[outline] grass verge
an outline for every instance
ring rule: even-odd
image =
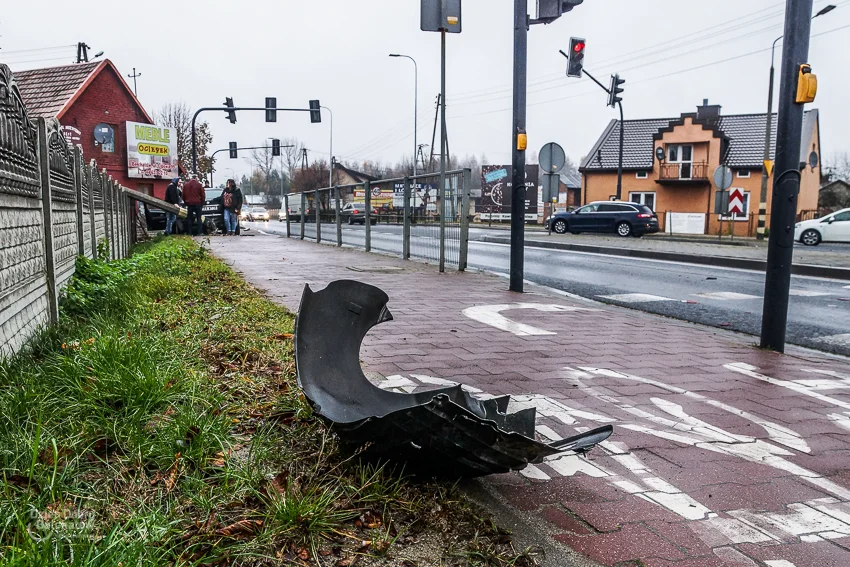
[[[71,565],[178,565],[459,566],[535,566],[533,551],[515,551],[509,536],[449,485],[415,480],[388,466],[369,464],[339,452],[335,437],[313,413],[296,385],[292,347],[293,315],[270,302],[190,239],[171,238],[139,246],[131,258],[108,263],[79,259],[76,275],[63,296],[61,321],[34,339],[25,351],[0,366],[0,564],[36,566]]]

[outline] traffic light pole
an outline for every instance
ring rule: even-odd
[[[192,173],[197,175],[198,171],[197,166],[197,150],[196,127],[196,120],[199,114],[206,111],[223,111],[227,112],[244,111],[261,111],[265,112],[271,110],[285,112],[311,112],[312,109],[278,108],[252,107],[235,107],[223,106],[221,107],[202,107],[194,113],[191,124],[191,138],[192,160]]]
[[[622,194],[623,161],[624,145],[624,114],[622,101],[617,101],[620,113],[620,128],[619,145],[618,168],[618,177],[616,195],[617,200],[622,200]],[[607,87],[606,87],[584,68],[583,69],[583,73],[596,83],[600,88],[610,95],[611,95],[611,90]],[[562,51],[560,51],[562,55],[568,58],[570,57]]]
[[[525,150],[520,150],[518,144],[520,134],[525,134],[526,128],[527,42],[528,27],[527,0],[515,0],[514,26],[513,113],[512,183],[511,216],[510,291],[523,293],[524,287],[524,234],[525,212]]]
[[[212,167],[212,163],[216,155],[221,152],[235,150],[237,151],[242,150],[267,149],[273,149],[269,146],[265,146],[261,147],[251,147],[223,148],[215,151],[210,157],[211,164],[210,171],[210,187],[214,187],[213,178],[213,174],[214,170]],[[283,148],[290,148],[295,146],[289,145],[279,147]]]
[[[786,0],[785,28],[780,79],[779,108],[776,149],[775,176],[771,213],[770,228],[760,346],[784,353],[786,335],[797,204],[801,178],[800,167],[800,154],[804,105],[796,102],[799,68],[806,62],[808,57],[813,0]]]

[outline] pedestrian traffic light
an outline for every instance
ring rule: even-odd
[[[236,114],[235,110],[225,110],[229,121],[233,124],[237,122]],[[234,105],[233,98],[226,96],[225,105],[228,109],[233,109]]]
[[[567,77],[572,77],[581,78],[583,75],[583,62],[586,43],[584,39],[574,37],[570,39],[570,47],[568,59]]]
[[[321,123],[321,119],[320,100],[309,100],[310,115],[311,123]]]
[[[278,139],[272,139],[272,156],[277,157],[277,156],[281,156],[281,147],[280,140]]]
[[[237,146],[237,142],[229,142],[229,155],[230,159],[236,159],[238,156]]]
[[[614,107],[623,100],[619,95],[625,90],[619,86],[625,83],[625,80],[621,79],[618,74],[616,74],[611,76],[611,80],[609,89],[608,106]]]
[[[265,106],[266,110],[265,115],[265,122],[276,122],[277,116],[277,111],[275,110],[277,106],[276,97],[266,97],[265,102]]]

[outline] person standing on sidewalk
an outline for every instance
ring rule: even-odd
[[[180,200],[179,178],[174,178],[167,188],[165,194],[165,200],[166,202],[175,206],[179,206]],[[165,235],[172,235],[174,224],[177,218],[177,213],[166,212],[166,222]]]
[[[239,217],[243,203],[243,195],[240,188],[238,187],[233,179],[228,179],[222,197],[222,202],[226,235],[235,235],[238,228]]]
[[[189,182],[184,185],[183,192],[183,200],[187,207],[188,211],[188,216],[189,232],[193,235],[203,236],[202,213],[202,209],[206,199],[205,191],[203,186],[198,180],[197,175],[193,174]]]

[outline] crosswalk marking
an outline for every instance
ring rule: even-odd
[[[638,293],[630,293],[628,294],[606,295],[602,295],[596,296],[602,299],[626,303],[640,303],[660,301],[677,301],[677,300],[665,297],[648,294]]]
[[[733,300],[760,299],[758,296],[734,292],[728,292],[722,291],[720,292],[713,292],[694,294],[695,296],[707,299],[722,300],[720,301]]]
[[[817,342],[838,346],[850,346],[850,332],[845,334],[837,334],[835,335],[818,337],[814,339]]]

